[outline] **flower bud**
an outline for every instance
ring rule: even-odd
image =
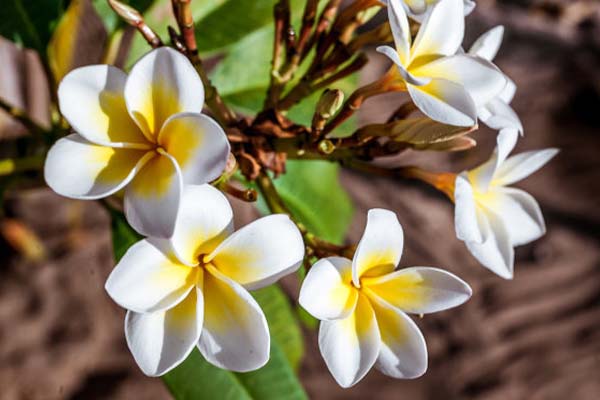
[[[110,6],[124,21],[133,26],[137,26],[143,22],[143,18],[139,11],[117,0],[107,0]]]
[[[324,91],[316,107],[316,115],[324,119],[329,119],[340,109],[343,104],[344,100],[344,94],[341,90],[337,89],[329,89]]]

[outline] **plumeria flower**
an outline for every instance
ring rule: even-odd
[[[206,360],[218,367],[235,371],[248,371],[262,367],[269,359],[270,337],[265,316],[248,291],[264,287],[299,268],[304,256],[304,247],[301,235],[295,224],[285,215],[271,215],[260,219],[232,234],[232,210],[227,200],[221,192],[209,185],[187,185],[184,189],[173,237],[169,240],[148,238],[133,245],[122,258],[107,280],[106,289],[115,302],[128,310],[125,321],[125,332],[128,345],[136,361],[144,373],[151,376],[162,375],[178,365],[197,347]]]
[[[506,84],[501,92],[478,110],[478,116],[481,121],[493,129],[499,130],[508,129],[523,133],[523,126],[517,114],[509,105],[514,97],[516,90],[516,86],[514,82],[505,75]],[[504,26],[496,26],[479,37],[473,44],[467,53],[474,56],[478,56],[491,62],[495,57],[499,49],[502,42],[504,31]]]
[[[150,52],[134,65],[129,75],[110,65],[96,65],[79,68],[69,73],[59,85],[58,98],[61,112],[77,133],[59,140],[49,151],[45,166],[45,179],[49,186],[59,194],[76,199],[96,199],[106,197],[125,188],[125,212],[129,223],[139,232],[147,236],[168,237],[172,234],[181,196],[183,184],[202,184],[218,178],[225,167],[230,147],[223,130],[214,120],[200,113],[204,100],[204,87],[198,75],[186,57],[172,49],[164,47]]]
[[[353,259],[331,257],[319,260],[309,271],[302,285],[299,302],[310,313],[321,321],[319,333],[319,348],[332,375],[341,387],[350,387],[362,379],[373,365],[386,375],[396,378],[415,378],[422,375],[427,369],[427,349],[422,333],[406,313],[423,314],[449,309],[465,302],[471,296],[471,289],[466,283],[454,275],[439,269],[427,267],[415,267],[396,269],[403,250],[403,230],[395,214],[389,210],[373,209],[369,211],[366,228]]]
[[[514,247],[532,242],[545,234],[545,223],[539,205],[533,197],[524,191],[507,186],[527,177],[542,167],[558,153],[557,148],[526,152],[506,158],[514,147],[518,136],[515,131],[505,130],[498,135],[496,148],[490,160],[475,169],[461,174],[456,178],[454,195],[455,199],[455,225],[457,237],[464,242],[475,258],[487,268],[505,279],[512,279],[514,263]]]
[[[436,121],[455,126],[475,126],[477,119],[477,109],[486,104],[500,92],[506,83],[504,76],[495,66],[485,59],[466,54],[457,54],[464,36],[464,8],[462,0],[442,0],[435,4],[424,20],[414,41],[411,38],[408,18],[400,0],[388,0],[388,16],[396,47],[380,46],[377,50],[387,56],[396,64],[399,76],[416,106],[426,115]]]

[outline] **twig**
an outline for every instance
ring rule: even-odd
[[[437,173],[424,170],[418,167],[412,166],[393,168],[386,168],[354,159],[346,159],[340,161],[340,165],[359,171],[375,175],[391,178],[396,178],[415,179],[426,183],[443,192],[450,200],[454,201],[454,186],[457,174],[446,172]]]
[[[270,76],[270,83],[268,88],[264,106],[265,110],[272,108],[276,105],[286,80],[281,77],[282,53],[282,46],[285,40],[283,35],[288,33],[290,25],[290,7],[289,0],[280,0],[274,7],[274,19],[275,23],[274,38]]]
[[[210,80],[203,66],[202,60],[199,56],[196,42],[192,11],[190,6],[191,0],[173,0],[173,9],[180,31],[181,44],[185,45],[185,53],[192,63],[203,83],[205,92],[205,101],[214,114],[218,121],[225,126],[231,126],[237,119],[235,113],[226,105],[215,87]]]

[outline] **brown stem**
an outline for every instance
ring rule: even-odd
[[[193,17],[191,7],[191,0],[173,0],[173,8],[180,31],[182,40],[189,53],[197,53],[197,47]]]
[[[275,24],[274,39],[271,66],[270,79],[270,83],[268,88],[264,106],[264,110],[274,108],[278,101],[282,90],[285,84],[285,80],[281,75],[282,53],[282,48],[285,41],[284,36],[288,32],[290,25],[290,7],[289,0],[280,0],[274,7],[274,18]]]
[[[419,180],[430,185],[444,193],[450,200],[454,201],[454,184],[456,177],[456,173],[445,172],[437,173],[424,170],[418,167],[412,166],[393,168],[386,168],[353,159],[341,160],[342,165],[352,169],[370,174],[391,178],[402,178]]]
[[[221,190],[228,194],[241,200],[247,202],[255,202],[257,199],[257,192],[253,189],[241,189],[234,186],[231,183],[227,182],[218,186]]]

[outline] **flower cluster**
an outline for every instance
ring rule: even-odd
[[[398,268],[404,244],[404,233],[395,213],[380,209],[370,209],[364,233],[353,254],[332,245],[320,252],[311,247],[313,239],[274,198],[266,200],[278,214],[263,217],[234,232],[232,207],[215,182],[223,174],[231,152],[259,172],[251,176],[270,177],[254,159],[281,160],[242,146],[236,154],[232,137],[248,124],[239,123],[229,139],[221,125],[203,113],[205,85],[188,55],[167,47],[158,47],[139,60],[128,74],[110,65],[80,67],[64,76],[57,93],[61,112],[75,132],[57,141],[49,151],[44,168],[46,183],[59,194],[76,199],[96,199],[122,195],[124,214],[131,227],[146,238],[131,246],[107,279],[106,290],[115,302],[126,309],[125,334],[129,348],[142,371],[151,377],[165,374],[183,361],[196,347],[213,366],[243,372],[260,368],[269,360],[270,336],[264,313],[249,292],[267,286],[305,265],[309,269],[300,291],[299,304],[320,321],[319,347],[327,366],[340,386],[349,387],[361,380],[373,366],[390,377],[407,379],[420,376],[427,370],[427,350],[423,335],[407,314],[425,314],[450,309],[467,301],[472,292],[468,284],[449,272],[431,267]],[[552,148],[509,156],[524,128],[510,105],[516,85],[492,63],[502,40],[503,29],[499,26],[482,35],[466,53],[462,48],[465,16],[475,7],[471,0],[388,0],[387,9],[394,46],[379,46],[377,50],[392,59],[395,90],[405,90],[416,108],[437,126],[475,127],[479,121],[498,131],[497,147],[489,161],[470,171],[430,178],[454,200],[456,235],[483,265],[504,278],[513,278],[514,247],[538,239],[546,230],[538,203],[523,190],[507,187],[539,169],[558,152]],[[333,128],[325,123],[343,103],[335,91],[326,113],[316,113],[312,144],[317,142]],[[255,125],[253,134],[269,125],[265,116]],[[287,98],[290,104],[301,91],[291,90]],[[341,123],[348,115],[341,111],[333,120]],[[282,91],[276,84],[270,93],[276,97]]]

